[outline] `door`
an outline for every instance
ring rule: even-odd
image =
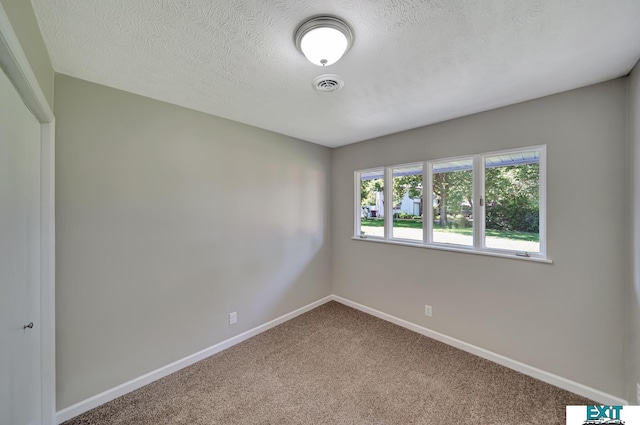
[[[6,75],[0,69],[0,424],[28,425],[41,423],[41,369],[40,278],[40,124],[27,108]]]

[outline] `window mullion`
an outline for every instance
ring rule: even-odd
[[[361,181],[361,174],[357,171],[354,175],[354,197],[355,201],[354,206],[354,234],[357,238],[361,236],[361,193],[360,189]]]
[[[423,212],[422,210],[423,232],[423,244],[427,244],[431,243],[430,239],[431,229],[433,222],[433,205],[431,181],[431,170],[428,162],[423,162],[423,167],[422,186],[423,184],[422,198]]]
[[[389,167],[384,167],[384,188],[383,192],[384,214],[384,239],[388,240],[391,239],[392,234],[393,220],[393,182],[392,169]]]
[[[484,220],[484,158],[480,155],[476,155],[473,159],[473,231],[474,249],[479,250],[484,249],[484,235],[485,231]]]
[[[547,187],[546,168],[546,145],[545,145],[538,148],[539,152],[539,184],[538,188],[539,204],[539,231],[540,255],[546,258],[547,254],[547,207],[547,192],[546,185]]]

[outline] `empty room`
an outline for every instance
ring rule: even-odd
[[[370,1],[70,0],[0,0],[0,425],[315,424],[634,424],[640,417],[640,279],[640,0],[445,1],[393,0]]]

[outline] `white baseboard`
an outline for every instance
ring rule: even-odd
[[[534,367],[484,349],[410,322],[333,294],[332,299],[338,302],[384,320],[470,353],[486,359],[550,384],[606,405],[627,405],[628,401],[584,385]]]
[[[520,362],[432,330],[336,295],[330,295],[259,326],[153,371],[122,384],[61,410],[56,413],[56,423],[61,423],[121,396],[215,354],[296,317],[332,300],[439,341],[522,373],[550,384],[606,405],[628,405],[627,401],[623,399]]]
[[[123,395],[140,388],[157,380],[235,345],[309,311],[333,299],[332,295],[321,299],[245,332],[162,367],[82,401],[56,412],[56,422],[59,424]]]

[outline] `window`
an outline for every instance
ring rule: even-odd
[[[540,253],[540,150],[534,150],[530,151],[500,154],[484,157],[485,217],[484,245],[488,248],[531,253]]]
[[[357,177],[358,183],[356,192],[358,196],[357,202],[356,227],[356,234],[359,236],[375,237],[384,238],[385,234],[384,219],[384,168],[377,169],[359,172]]]
[[[413,241],[423,241],[423,228],[422,213],[423,209],[422,200],[422,185],[423,163],[394,167],[392,169],[393,188],[392,186],[393,208],[392,238]]]
[[[431,219],[432,225],[430,242],[464,246],[473,246],[473,216],[472,212],[473,198],[473,157],[454,160],[430,163],[431,177],[431,193],[433,202]]]
[[[470,251],[544,259],[546,255],[546,173],[546,146],[533,147],[364,170],[356,172],[356,237],[365,239],[369,237],[383,241],[402,242],[436,248]],[[392,201],[385,205],[385,194]]]

